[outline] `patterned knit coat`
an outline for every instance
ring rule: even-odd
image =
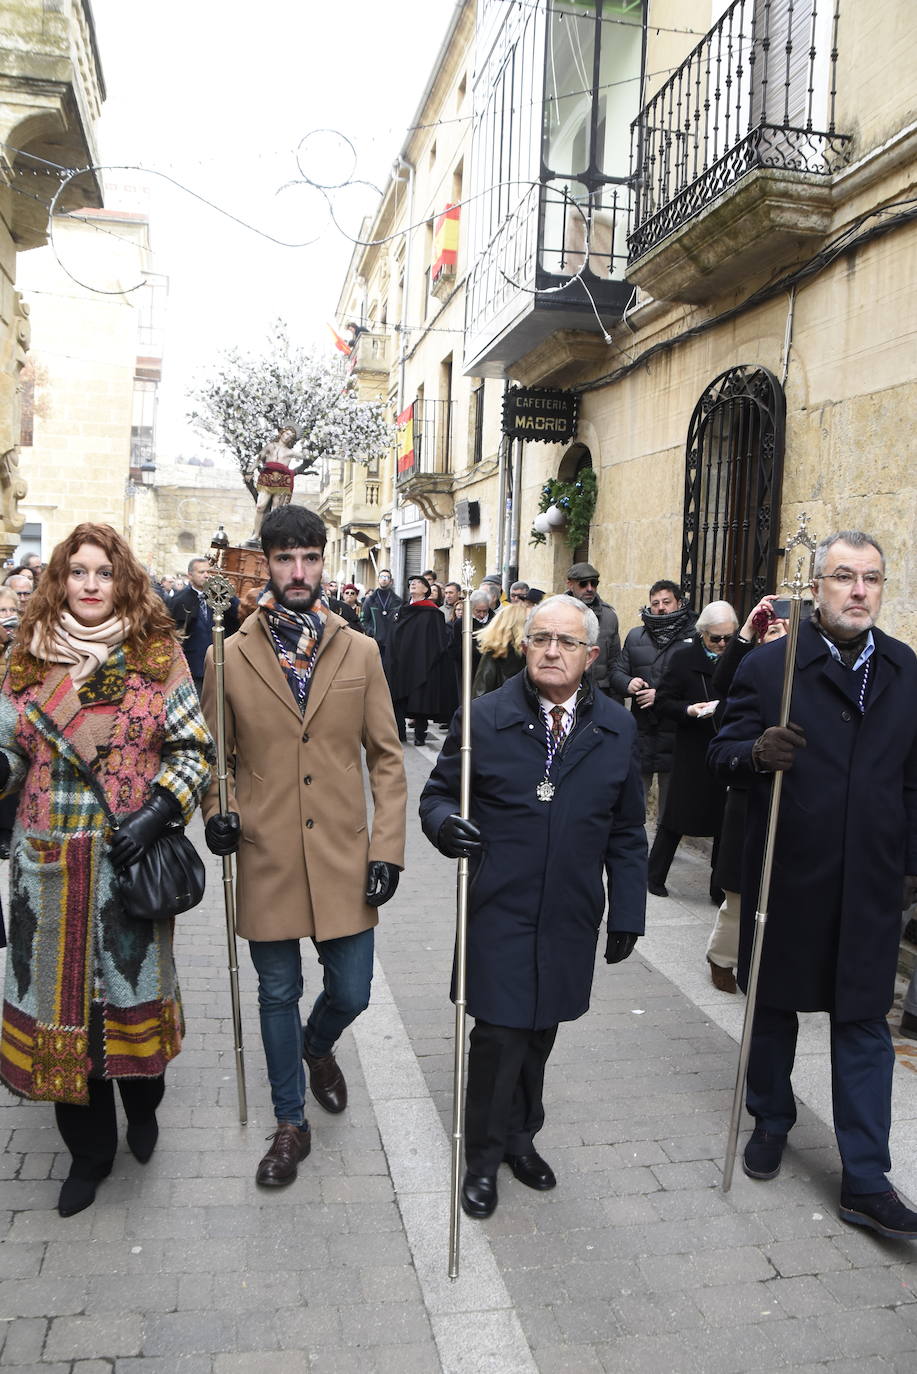
[[[12,768],[6,791],[21,791],[11,850],[9,932],[0,1053],[0,1078],[13,1092],[29,1098],[87,1104],[89,1077],[155,1076],[179,1052],[184,1025],[172,949],[173,922],[133,920],[124,914],[108,852],[109,831],[97,799],[78,771],[78,759],[96,772],[113,813],[124,816],[145,804],[155,784],[175,796],[187,822],[209,780],[213,747],[184,658],[170,636],[156,636],[143,651],[118,646],[95,674],[77,690],[64,665],[44,663],[17,646],[0,697],[0,745]]]

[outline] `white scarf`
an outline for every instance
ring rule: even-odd
[[[113,617],[94,627],[85,626],[68,611],[63,611],[58,624],[47,637],[36,625],[30,646],[33,656],[42,660],[70,665],[70,676],[77,687],[90,678],[106,661],[112,649],[123,643],[128,631],[127,622],[120,617]]]

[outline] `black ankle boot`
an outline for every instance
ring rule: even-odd
[[[155,1114],[146,1121],[135,1123],[128,1122],[126,1132],[126,1138],[129,1149],[136,1159],[142,1164],[146,1164],[150,1159],[155,1149],[158,1140],[159,1130]]]

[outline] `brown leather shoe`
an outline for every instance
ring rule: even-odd
[[[330,1113],[338,1114],[344,1111],[347,1105],[347,1087],[343,1074],[332,1053],[322,1056],[312,1056],[304,1048],[303,1057],[309,1069],[311,1089],[317,1103]]]
[[[737,993],[737,985],[733,969],[717,965],[708,958],[708,963],[710,967],[711,979],[715,987],[722,992],[733,994]]]
[[[307,1157],[311,1149],[311,1131],[307,1122],[301,1128],[290,1122],[280,1122],[273,1136],[271,1147],[259,1163],[255,1179],[259,1185],[276,1187],[285,1186],[296,1179],[298,1163]]]

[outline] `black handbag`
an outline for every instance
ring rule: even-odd
[[[148,920],[170,919],[195,907],[201,902],[205,892],[206,872],[204,864],[181,824],[176,822],[168,827],[135,863],[114,871],[125,914],[135,919]],[[85,764],[80,771],[97,798],[113,831],[118,830],[118,822],[108,803],[98,778]]]
[[[183,825],[175,824],[167,828],[147,851],[135,863],[115,871],[125,914],[137,919],[152,920],[172,918],[197,906],[204,896],[206,871],[204,864],[185,832]]]

